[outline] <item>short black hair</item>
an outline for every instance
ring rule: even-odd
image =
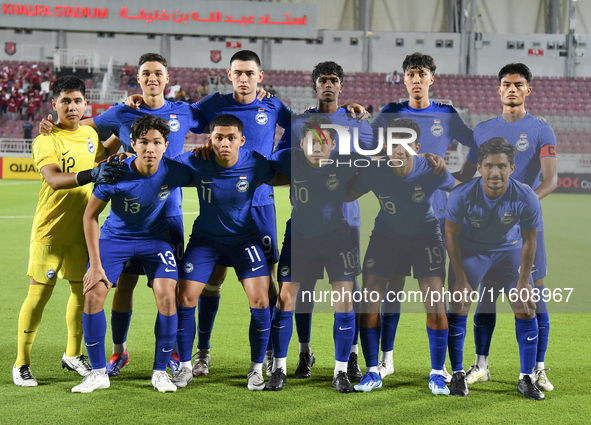
[[[213,119],[210,123],[209,127],[210,133],[213,133],[215,127],[218,126],[237,127],[241,135],[244,131],[244,126],[242,121],[234,115],[228,114],[220,114]]]
[[[85,85],[84,81],[77,77],[73,76],[65,76],[59,78],[54,82],[52,91],[55,99],[59,97],[61,93],[66,92],[72,92],[79,91],[85,97]]]
[[[248,50],[242,50],[237,52],[232,56],[230,62],[230,66],[235,60],[246,61],[254,61],[257,65],[260,71],[261,67],[261,62],[259,57],[255,52]]]
[[[435,62],[432,56],[423,54],[419,52],[414,53],[406,56],[403,62],[402,67],[404,74],[407,70],[412,69],[421,68],[428,69],[433,76],[435,73],[436,67]]]
[[[385,130],[392,128],[409,128],[415,131],[417,135],[415,142],[420,143],[421,130],[418,124],[412,120],[407,118],[395,118],[389,122],[386,126]],[[401,131],[403,132],[394,132],[393,135],[394,137],[403,138],[410,138],[412,135],[409,133]]]
[[[521,63],[511,63],[506,65],[500,70],[498,74],[498,79],[501,83],[502,78],[508,75],[513,74],[517,74],[526,79],[529,86],[533,77],[531,72],[529,68],[525,64]]]
[[[322,75],[335,75],[338,77],[341,84],[344,82],[345,75],[342,67],[336,63],[332,61],[325,61],[327,62],[322,62],[316,65],[313,70],[311,76],[313,84],[313,88],[316,92],[316,80]]]
[[[323,124],[333,124],[331,120],[327,117],[323,115],[318,114],[314,114],[309,118],[308,118],[302,126],[300,132],[301,138],[305,138],[307,133],[310,131],[316,131],[319,127],[323,133],[324,132],[328,131],[332,140],[335,140],[336,135],[336,131],[334,128],[330,128],[322,129],[321,126]]]
[[[481,164],[483,160],[487,157],[491,155],[498,154],[506,154],[511,166],[512,164],[513,166],[516,152],[516,148],[507,142],[506,138],[500,137],[493,137],[487,141],[482,144],[479,148],[477,152],[478,158],[478,163]]]
[[[146,53],[142,55],[139,57],[138,68],[142,66],[144,63],[149,62],[158,62],[162,64],[166,69],[168,66],[167,60],[161,55],[157,53]]]
[[[135,141],[144,137],[149,131],[153,129],[159,131],[165,140],[167,140],[170,133],[170,128],[167,121],[163,118],[148,114],[146,114],[136,119],[132,125],[131,130],[131,135],[133,140]]]

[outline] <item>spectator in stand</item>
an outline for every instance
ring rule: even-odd
[[[5,89],[2,89],[0,93],[0,114],[5,114],[7,113],[8,103],[10,96],[6,91]]]
[[[34,92],[33,98],[34,104],[34,112],[35,116],[40,116],[41,111],[42,101],[44,96],[43,95],[40,91],[36,89]]]
[[[13,121],[15,120],[16,112],[16,102],[15,97],[11,95],[9,100],[8,102],[7,113],[8,119],[9,121]]]
[[[27,101],[27,121],[31,120],[35,120],[35,103],[34,99],[31,98],[31,99]]]
[[[218,85],[220,81],[219,80],[219,76],[216,72],[216,71],[212,69],[209,74],[208,78],[208,82],[209,84]]]
[[[189,103],[190,103],[191,100],[188,94],[181,88],[181,89],[177,91],[176,95],[175,100],[178,101]]]
[[[198,88],[195,88],[191,94],[190,99],[191,97],[191,102],[189,103],[194,103],[198,101],[200,98],[199,92]]]
[[[367,106],[366,110],[369,114],[373,114],[373,107],[371,104]]]
[[[207,83],[204,79],[199,85],[197,89],[197,90],[199,94],[200,98],[206,97],[208,95],[207,88]]]
[[[27,121],[23,125],[24,134],[23,137],[24,139],[31,140],[33,139],[32,135],[32,131],[34,127],[33,124]]]
[[[129,63],[125,62],[124,65],[121,70],[121,77],[126,76],[132,76],[133,72],[132,71],[132,67],[127,64]]]
[[[16,106],[16,113],[20,115],[25,115],[26,109],[26,101],[27,99],[24,93],[24,91],[22,88],[17,91],[17,96],[15,96]],[[22,117],[18,117],[19,119]]]
[[[131,76],[129,80],[128,79],[127,87],[130,88],[137,88],[137,84],[138,84],[137,80],[135,76]]]
[[[270,84],[268,92],[272,95],[270,96],[277,96],[277,92],[274,88],[272,84],[271,86]]]
[[[386,82],[389,84],[396,84],[396,85],[400,84],[401,79],[400,77],[400,73],[399,75],[395,69],[393,72],[393,73],[387,75],[386,78]]]

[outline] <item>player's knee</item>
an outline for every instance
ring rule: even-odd
[[[202,295],[206,296],[215,297],[219,295],[222,287],[222,283],[218,284],[207,283],[204,288],[202,294]]]

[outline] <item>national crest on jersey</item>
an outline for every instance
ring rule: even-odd
[[[255,121],[260,125],[265,125],[268,121],[268,117],[266,113],[265,112],[264,108],[260,108],[259,107],[258,112],[255,117]]]
[[[529,142],[527,139],[527,134],[521,134],[519,139],[516,144],[516,149],[522,152],[527,150],[529,147]]]
[[[249,183],[247,179],[247,175],[241,175],[239,178],[239,180],[236,185],[236,189],[240,192],[242,193],[247,191],[249,188]]]
[[[424,201],[426,196],[424,191],[422,191],[422,186],[419,185],[414,187],[415,192],[412,195],[412,199],[415,203],[419,203]]]
[[[179,131],[180,127],[180,123],[177,119],[177,118],[176,114],[170,114],[170,118],[168,122],[171,132],[175,132]]]
[[[168,198],[171,192],[170,191],[168,188],[168,185],[163,185],[162,187],[161,185],[161,190],[158,195],[158,199],[162,201]]]
[[[501,221],[504,224],[513,224],[515,220],[511,212],[506,212],[505,211],[504,216]]]
[[[89,153],[94,154],[95,152],[95,148],[94,143],[93,143],[91,138],[89,137],[87,137],[87,142],[88,140],[87,146]]]
[[[326,187],[330,190],[336,190],[339,186],[340,183],[337,177],[336,178],[336,174],[330,174],[328,179],[326,183]]]
[[[444,133],[444,129],[442,125],[441,126],[441,121],[440,119],[436,119],[435,118],[434,123],[431,127],[431,132],[434,136],[438,137],[442,135]]]

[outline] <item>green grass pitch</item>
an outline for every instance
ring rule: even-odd
[[[499,314],[489,362],[493,381],[473,385],[467,398],[433,396],[427,387],[430,364],[424,314],[402,314],[394,354],[395,373],[384,379],[384,387],[367,394],[338,394],[331,386],[334,357],[331,309],[320,305],[314,315],[312,345],[317,361],[310,380],[290,379],[297,362],[297,338],[294,332],[288,358],[288,386],[279,393],[249,392],[246,388],[246,375],[249,364],[248,323],[249,313],[247,300],[235,276],[230,274],[225,285],[212,339],[212,363],[210,376],[195,379],[190,386],[172,394],[160,394],[151,388],[150,379],[154,348],[153,330],[156,311],[153,296],[142,278],[136,290],[134,314],[127,341],[132,360],[120,376],[111,380],[111,388],[88,394],[71,394],[70,389],[82,380],[76,373],[61,371],[60,360],[66,342],[65,310],[69,290],[66,282],[60,280],[47,306],[33,350],[32,370],[40,384],[38,388],[20,388],[12,384],[11,369],[16,356],[18,313],[28,291],[27,265],[30,230],[40,183],[0,179],[0,354],[0,423],[53,423],[74,424],[151,423],[155,424],[198,423],[368,423],[542,423],[546,424],[589,423],[590,407],[589,365],[591,316],[589,278],[591,245],[589,217],[591,196],[554,194],[543,200],[549,268],[546,286],[550,288],[574,288],[571,298],[551,305],[551,339],[545,365],[551,369],[548,375],[555,388],[542,403],[527,400],[516,392],[519,361],[512,314]],[[366,246],[378,203],[367,195],[362,201],[364,222],[362,248]],[[279,234],[283,234],[289,210],[288,190],[279,187],[276,191]],[[193,188],[185,191],[185,228],[188,235],[199,206]],[[474,360],[471,325],[467,328],[465,367]],[[423,311],[417,306],[403,305],[403,311]],[[417,289],[416,282],[409,279],[406,289]],[[110,295],[104,307],[110,318]],[[110,350],[110,332],[105,345]],[[324,283],[319,283],[320,290],[328,289]]]

